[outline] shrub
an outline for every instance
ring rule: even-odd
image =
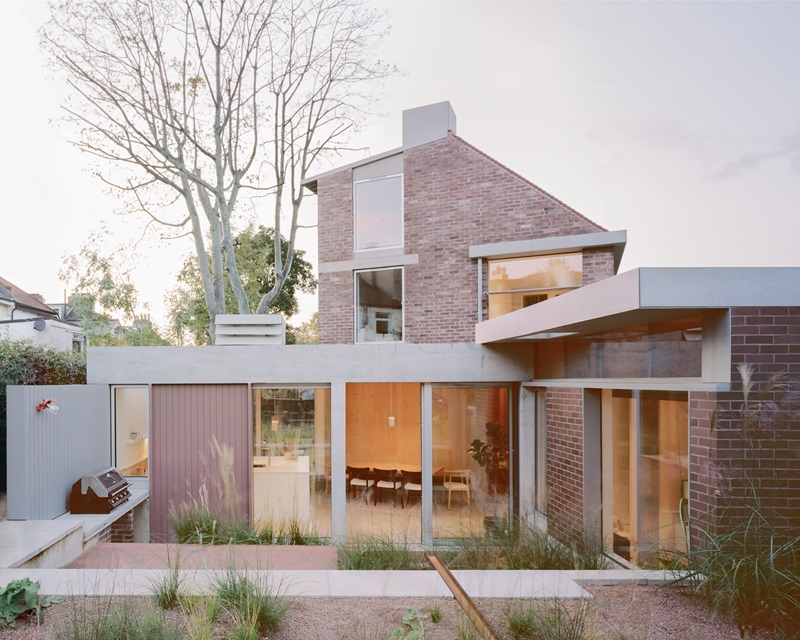
[[[27,578],[22,578],[10,582],[0,593],[0,628],[7,626],[16,627],[16,620],[23,617],[34,617],[37,623],[41,622],[43,615],[41,610],[55,603],[64,601],[62,597],[55,597],[41,598],[39,594],[40,582],[33,582]]]
[[[423,553],[412,551],[406,544],[387,538],[370,537],[351,543],[338,545],[338,565],[341,570],[396,570],[418,568],[427,566]]]
[[[250,637],[251,631],[263,634],[276,629],[288,610],[288,602],[284,596],[274,592],[265,584],[260,584],[250,579],[242,572],[231,569],[216,577],[213,586],[214,596],[221,608],[232,618],[237,629],[236,634],[243,640]]]
[[[789,538],[774,529],[759,510],[753,507],[749,519],[718,533],[711,533],[692,524],[692,532],[697,534],[701,541],[686,554],[680,554],[688,568],[688,574],[679,577],[678,581],[688,580],[700,595],[715,609],[725,614],[737,623],[742,633],[759,627],[774,628],[787,637],[800,637],[800,536]]]
[[[580,603],[575,612],[571,612],[563,601],[555,600],[548,603],[537,606],[522,607],[513,609],[506,614],[506,625],[513,638],[520,639],[553,640],[587,640],[591,637],[587,629],[587,606],[585,602]]]
[[[440,553],[450,569],[574,570],[590,570],[606,568],[608,563],[603,554],[602,542],[589,539],[569,547],[551,537],[537,527],[520,519],[514,521],[509,529],[499,534],[496,532],[479,538],[471,537],[456,538],[454,550],[446,550]]]
[[[162,612],[128,599],[120,601],[107,600],[103,602],[89,602],[89,598],[84,598],[73,608],[70,617],[56,624],[53,630],[54,640],[183,640],[184,635],[180,620],[166,618]]]

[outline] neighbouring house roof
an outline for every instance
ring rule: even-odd
[[[21,308],[40,315],[51,316],[57,316],[56,312],[45,304],[34,297],[17,286],[0,276],[0,296],[16,303],[17,308]]]
[[[576,333],[596,333],[667,320],[706,310],[740,307],[773,306],[800,306],[800,290],[796,285],[800,277],[800,268],[771,268],[736,267],[732,268],[639,268],[590,284],[555,298],[476,324],[476,342],[482,344],[548,339]]]

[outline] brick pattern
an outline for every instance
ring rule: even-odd
[[[134,535],[134,520],[133,511],[129,511],[100,532],[98,535],[99,543],[133,543]]]
[[[614,252],[613,247],[604,247],[588,248],[583,250],[582,261],[583,272],[582,273],[582,286],[586,286],[592,283],[606,278],[611,277],[615,274],[614,267]]]
[[[717,506],[718,472],[712,461],[716,447],[716,432],[713,427],[714,414],[717,407],[717,392],[693,392],[689,394],[689,493],[689,515],[691,520],[698,522],[703,521],[709,513],[714,512]]]
[[[772,523],[788,532],[800,530],[800,418],[785,401],[788,395],[784,386],[770,383],[774,375],[785,376],[784,381],[800,381],[800,308],[791,307],[733,308],[731,318],[732,346],[732,387],[730,392],[718,393],[714,429],[713,448],[709,457],[711,472],[706,480],[709,486],[699,485],[698,493],[712,491],[717,499],[716,507],[725,507],[724,518],[748,517],[750,513],[745,504],[754,486],[759,494],[761,507]],[[743,387],[738,367],[741,363],[752,366],[752,385],[747,406],[744,400]],[[745,431],[742,426],[749,417],[749,429]],[[763,410],[754,411],[760,405]]]
[[[477,263],[468,256],[469,245],[596,232],[604,230],[454,136],[441,139],[404,152],[404,206],[405,254],[419,254],[419,263],[405,267],[405,341],[413,343],[444,343],[473,342],[477,311]],[[353,259],[353,240],[351,171],[343,171],[318,181],[319,238],[319,258],[321,263]],[[320,343],[352,343],[354,315],[352,274],[322,274],[319,284],[320,300]],[[609,247],[593,251],[584,261],[584,281],[593,281],[613,274],[613,256]]]
[[[353,256],[353,205],[352,170],[343,170],[318,181],[318,246],[320,263],[350,260]],[[354,313],[353,274],[348,272],[341,273],[321,273],[318,280],[319,310],[318,320],[319,340],[320,344],[348,344],[354,342]]]
[[[110,536],[108,542],[113,543],[133,543],[134,535],[134,518],[133,511],[130,511],[110,525]]]
[[[581,388],[548,388],[546,393],[547,413],[547,501],[548,531],[557,538],[566,542],[583,540],[583,393]]]

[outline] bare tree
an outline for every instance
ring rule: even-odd
[[[43,48],[56,69],[65,73],[72,92],[64,108],[76,128],[75,145],[100,159],[98,173],[105,182],[129,196],[135,208],[148,216],[147,226],[160,225],[168,238],[191,234],[199,264],[213,339],[216,314],[225,312],[224,277],[230,281],[241,314],[251,310],[235,261],[232,230],[238,205],[245,195],[269,196],[274,204],[275,238],[289,237],[286,252],[276,243],[275,286],[261,300],[255,312],[264,314],[290,274],[303,194],[300,184],[320,155],[341,150],[368,110],[372,83],[394,71],[373,54],[384,34],[383,16],[369,9],[365,0],[66,0],[51,5],[51,18],[42,31]]]

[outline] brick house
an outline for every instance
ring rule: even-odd
[[[625,231],[608,231],[458,137],[449,102],[403,112],[403,147],[310,178],[305,186],[318,195],[320,345],[89,349],[88,380],[111,393],[111,448],[103,463],[120,466],[135,452],[144,455],[150,494],[150,533],[155,540],[170,537],[168,509],[196,493],[211,471],[197,461],[210,459],[212,439],[232,447],[242,512],[256,524],[290,517],[335,540],[376,532],[427,546],[501,527],[511,517],[527,517],[564,541],[600,536],[613,557],[645,566],[657,565],[659,551],[685,547],[685,519],[705,517],[719,507],[737,508],[752,482],[760,486],[766,506],[784,527],[800,527],[800,429],[790,410],[744,439],[738,418],[745,406],[739,366],[747,364],[757,387],[773,400],[784,392],[764,386],[771,373],[800,374],[800,269],[641,269],[616,273],[626,241]],[[19,411],[20,431],[36,433],[35,416]],[[8,502],[10,519],[18,504],[37,500],[33,490]],[[58,415],[66,431],[70,411]],[[17,458],[47,455],[43,448]],[[45,465],[32,460],[27,474]]]

